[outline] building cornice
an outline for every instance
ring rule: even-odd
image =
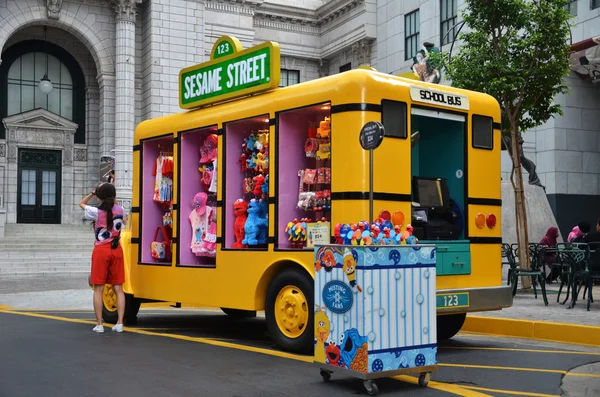
[[[263,4],[263,0],[241,0],[243,1],[235,0],[207,0],[205,6],[205,10],[211,10],[219,12],[224,12],[234,14],[250,16],[254,16],[256,8]]]
[[[280,23],[292,25],[295,24],[302,24],[319,27],[341,18],[349,14],[352,10],[361,5],[365,6],[365,0],[333,0],[328,3],[314,10],[298,7],[269,3],[263,3],[258,6],[255,12],[255,16],[265,20],[276,21]],[[291,27],[287,27],[280,30],[299,31]]]
[[[335,20],[348,13],[353,9],[362,4],[363,5],[365,4],[365,0],[332,0],[317,9],[316,12],[318,20],[319,25],[323,25]]]

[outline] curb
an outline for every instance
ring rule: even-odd
[[[576,344],[600,347],[600,326],[591,326],[565,323],[561,323],[542,321],[535,321],[507,318],[503,318],[476,316],[467,316],[461,331],[467,332],[498,335],[513,337],[525,338],[564,343]]]

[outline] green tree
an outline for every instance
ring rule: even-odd
[[[464,13],[465,32],[460,34],[461,45],[456,54],[442,53],[437,57],[453,86],[486,93],[496,98],[502,109],[502,133],[504,137],[510,137],[508,149],[512,159],[511,181],[515,195],[517,237],[519,248],[519,261],[523,267],[529,268],[527,221],[519,143],[519,133],[540,125],[556,114],[563,115],[559,104],[554,103],[554,97],[558,94],[566,93],[568,89],[565,79],[569,73],[569,60],[570,16],[566,8],[569,0],[466,0]],[[530,287],[530,283],[525,279],[521,281],[524,288]]]

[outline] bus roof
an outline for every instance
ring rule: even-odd
[[[350,71],[316,79],[258,94],[232,100],[174,114],[143,121],[135,128],[134,143],[139,144],[140,140],[177,133],[177,132],[219,125],[221,123],[270,114],[271,118],[275,112],[329,102],[332,106],[350,103],[371,103],[380,104],[382,99],[381,88],[395,86],[403,97],[410,98],[409,90],[411,86],[415,86],[467,96],[470,102],[479,104],[477,108],[486,110],[478,113],[492,116],[496,122],[500,122],[500,107],[495,98],[486,94],[445,85],[433,84],[365,69],[355,69]],[[446,108],[439,105],[440,110]]]

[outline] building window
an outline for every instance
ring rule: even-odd
[[[73,84],[71,76],[66,66],[56,57],[39,52],[29,52],[17,58],[12,64],[8,72],[7,89],[8,93],[7,110],[7,116],[13,115],[35,109],[42,108],[73,121]],[[49,78],[53,85],[53,90],[47,95],[41,92],[37,85],[47,71]],[[48,64],[46,70],[46,58]]]
[[[591,9],[595,9],[600,7],[600,0],[591,0]]]
[[[284,87],[296,84],[298,84],[300,79],[300,72],[299,70],[295,70],[281,69],[280,72],[280,82],[279,87]]]
[[[420,29],[420,15],[419,10],[417,10],[405,15],[405,59],[408,60],[413,58],[416,54],[418,50],[419,37]]]
[[[571,0],[565,5],[565,9],[569,12],[569,14],[573,16],[577,16],[577,1],[579,0]]]
[[[61,116],[78,124],[74,139],[75,144],[86,144],[86,132],[85,108],[86,104],[84,75],[79,65],[72,55],[62,48],[52,43],[36,40],[27,40],[15,44],[2,53],[2,62],[0,66],[0,120],[8,116],[25,112],[38,108],[42,108]],[[46,70],[53,87],[52,92],[48,95],[43,94],[39,89],[38,85]],[[0,140],[5,137],[5,128],[0,122]]]
[[[454,39],[456,32],[455,26],[457,22],[457,0],[440,0],[441,18],[441,37],[440,41],[442,46],[446,44],[451,43]]]
[[[347,63],[346,65],[340,66],[339,71],[341,73],[351,70],[351,63]]]

